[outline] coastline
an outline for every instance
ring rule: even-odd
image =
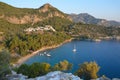
[[[70,42],[74,39],[72,38],[67,40],[66,40],[63,42],[57,45],[47,46],[45,46],[38,50],[33,52],[32,53],[20,58],[13,66],[16,67],[18,67],[22,64],[27,60],[38,53],[39,52],[44,51],[50,49],[56,48],[68,42]]]

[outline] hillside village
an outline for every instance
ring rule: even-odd
[[[50,25],[46,25],[43,27],[44,26],[36,27],[37,28],[30,27],[24,30],[25,32],[29,32],[42,31],[50,31],[50,30],[54,32],[56,32],[56,30]]]

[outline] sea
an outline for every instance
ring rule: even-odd
[[[98,75],[100,76],[104,75],[110,78],[120,78],[120,41],[112,40],[104,40],[99,42],[89,41],[83,41],[75,40],[73,41],[72,41],[68,43],[66,43],[62,45],[61,46],[54,49],[48,50],[41,52],[40,52],[26,61],[25,63],[27,64],[31,64],[35,62],[46,62],[50,64],[52,66],[61,61],[66,60],[73,64],[73,68],[68,72],[74,73],[75,73],[75,72],[79,67],[79,65],[85,62],[89,62],[94,61],[100,66],[100,71],[99,69]],[[74,52],[73,50],[75,47],[76,51]],[[49,56],[45,55],[48,54],[51,56]],[[44,55],[41,55],[41,53],[44,54]]]

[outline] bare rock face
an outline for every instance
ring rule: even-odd
[[[46,4],[41,7],[40,7],[39,11],[40,13],[43,12],[44,13],[48,11],[50,7],[51,8],[54,8],[48,3]]]
[[[47,19],[48,18],[50,18],[56,16],[54,17],[59,17],[68,19],[72,21],[72,19],[68,16],[64,16],[67,15],[63,13],[56,8],[52,6],[48,3],[46,4],[45,4],[41,7],[39,9],[39,13],[48,13]]]
[[[43,76],[41,76],[34,78],[28,78],[27,76],[20,74],[15,73],[17,72],[12,71],[12,75],[8,75],[5,77],[9,80],[83,80],[85,79],[80,79],[79,77],[74,75],[71,73],[66,73],[59,71],[50,72],[47,74]],[[101,77],[96,79],[90,79],[93,80],[120,80],[119,78],[115,78],[111,79],[104,76]]]
[[[2,15],[0,15],[0,18],[4,18],[4,14]]]
[[[12,71],[12,75],[7,75],[7,79],[10,80],[83,80],[81,79],[77,76],[76,76],[71,73],[66,73],[59,71],[57,71],[51,72],[43,76],[41,76],[34,78],[28,78],[28,77],[21,74],[17,74],[16,72]]]
[[[39,21],[42,21],[42,19],[36,15],[26,15],[25,16],[18,18],[14,16],[10,17],[4,17],[5,19],[6,20],[11,23],[16,24],[22,24],[31,23],[35,23]],[[34,18],[32,17],[34,16]]]
[[[21,23],[20,19],[19,19],[14,16],[10,17],[5,17],[4,20],[5,18],[8,22],[12,23],[19,24]]]
[[[34,80],[83,80],[81,79],[77,76],[75,76],[71,73],[64,73],[60,71],[53,71],[55,72],[51,72],[46,75],[41,77],[38,77]]]

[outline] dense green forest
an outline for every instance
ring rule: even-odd
[[[64,40],[69,39],[70,39],[70,36],[65,35],[67,34],[61,33],[56,33],[52,34],[54,33],[48,34],[50,33],[46,33],[44,34],[22,34],[14,36],[10,37],[12,38],[7,39],[5,43],[6,47],[7,48],[9,49],[11,53],[16,53],[22,55],[26,55],[28,52],[37,50],[43,47],[44,46],[50,46],[59,44],[63,42]]]
[[[3,32],[5,36],[6,35],[13,35],[19,33],[23,33],[23,29],[28,26],[30,25],[28,24],[26,25],[14,24],[7,22],[6,20],[0,19],[0,32]]]
[[[52,17],[54,18],[50,18],[43,21],[39,22],[33,25],[35,26],[39,26],[43,25],[42,26],[49,25],[54,26],[52,27],[56,29],[55,30],[59,32],[64,32],[62,31],[67,32],[69,32],[67,31],[71,28],[70,27],[73,23],[73,22],[67,19],[65,19],[58,17]]]
[[[120,36],[120,28],[118,27],[108,27],[100,26],[92,24],[85,24],[81,23],[77,23],[72,26],[73,28],[70,30],[71,34],[75,35],[79,35],[77,36],[81,38],[84,37],[90,39],[97,39],[98,38],[99,39],[101,37],[114,36]]]
[[[5,14],[3,15],[10,16],[15,16],[20,18],[21,17],[22,17],[27,14],[31,14],[38,13],[38,11],[33,9],[25,9],[27,8],[19,9],[21,8],[16,8],[7,4],[0,2],[0,6],[1,4],[0,9],[0,13],[1,11],[0,15]]]
[[[11,54],[16,55],[17,55],[15,59],[19,58],[20,56],[24,56],[45,46],[50,46],[59,44],[66,40],[76,36],[80,38],[81,39],[96,39],[100,37],[113,36],[120,36],[120,28],[113,27],[109,27],[99,26],[91,24],[75,23],[72,22],[66,19],[65,19],[58,17],[53,17],[37,23],[33,25],[29,24],[13,24],[6,21],[2,19],[0,19],[0,32],[1,32],[0,36],[0,40],[1,50],[3,46],[3,48],[7,48],[10,52]],[[44,31],[44,33],[42,34],[34,32],[32,32],[29,34],[27,34],[24,30],[30,27],[34,27],[45,26],[45,25],[49,25],[53,26],[53,27],[56,31],[57,32],[48,31]],[[14,58],[13,59],[13,61],[16,61]]]

